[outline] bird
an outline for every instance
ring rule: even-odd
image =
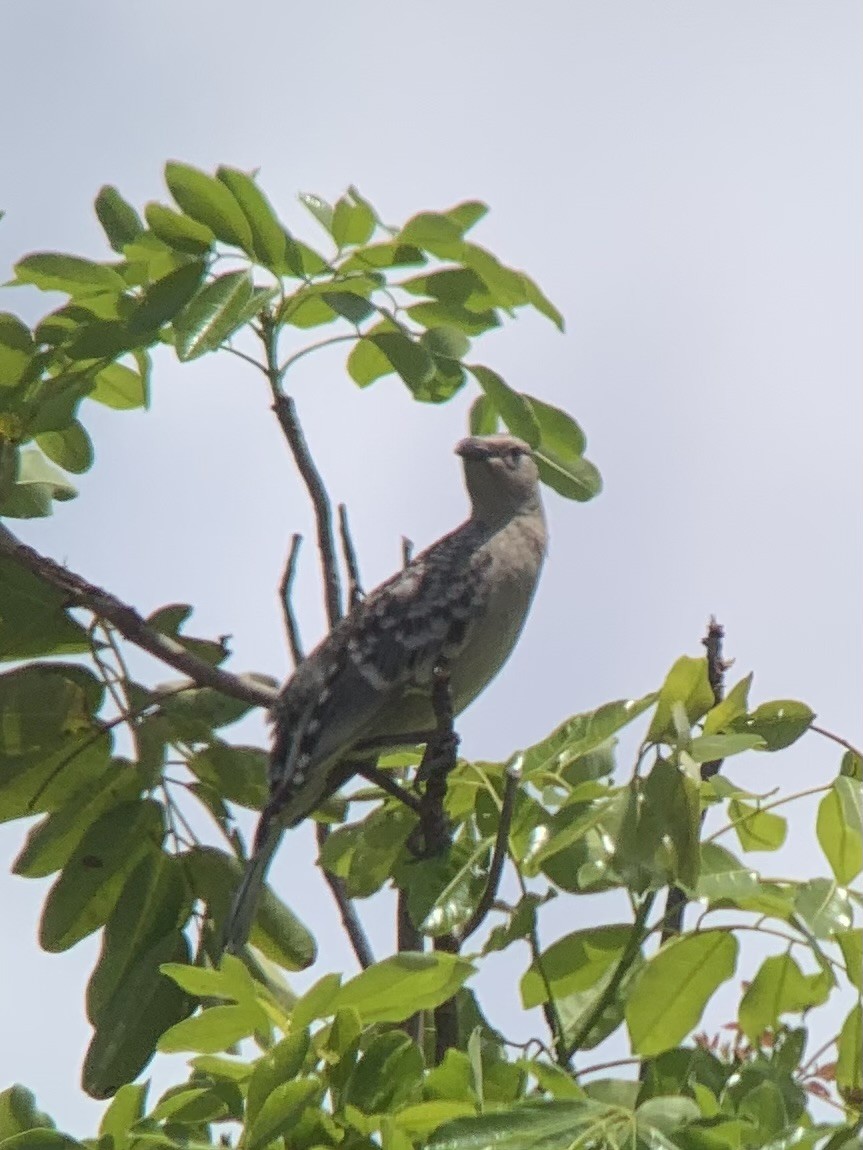
[[[458,715],[481,693],[507,660],[522,630],[534,594],[546,552],[547,536],[537,463],[529,444],[514,436],[499,434],[464,438],[454,450],[461,457],[471,513],[466,521],[423,551],[354,606],[299,665],[283,687],[272,711],[273,738],[268,770],[269,798],[260,816],[250,857],[227,919],[223,940],[225,951],[239,954],[248,940],[267,870],[285,829],[296,826],[345,783],[364,761],[389,746],[428,741],[438,724],[431,696],[435,675],[445,665],[453,715]]]

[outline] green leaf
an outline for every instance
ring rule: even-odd
[[[315,194],[307,193],[302,193],[297,197],[303,205],[324,228],[328,233],[332,234],[334,211],[333,206]]]
[[[269,201],[252,176],[239,170],[223,166],[217,169],[217,178],[229,189],[248,222],[252,238],[253,254],[260,263],[278,275],[283,275],[290,270],[286,261],[286,233]]]
[[[363,247],[357,250],[339,266],[341,272],[361,271],[422,265],[426,264],[426,257],[420,249],[411,245],[395,243],[380,243]]]
[[[266,1100],[247,1133],[244,1142],[245,1150],[262,1150],[282,1135],[294,1129],[307,1108],[317,1108],[321,1090],[320,1084],[315,1079],[305,1079],[282,1084],[276,1087]]]
[[[719,986],[734,975],[739,944],[734,936],[722,930],[708,930],[673,939],[665,944],[645,965],[636,979],[625,1008],[625,1015],[634,1053],[649,1057],[677,1046],[696,1026],[708,1001]]]
[[[268,754],[257,747],[231,745],[216,740],[207,747],[193,755],[187,762],[188,767],[200,780],[213,786],[225,799],[254,810],[261,810],[268,796],[267,771]]]
[[[568,413],[533,396],[524,396],[529,402],[540,429],[539,445],[543,453],[548,453],[562,461],[568,461],[582,456],[586,446],[586,438],[580,426]]]
[[[429,212],[423,212],[414,216],[405,224],[397,238],[397,242],[414,246],[430,253],[442,259],[446,259],[459,256],[461,251],[463,228],[444,214]]]
[[[602,745],[618,731],[636,719],[656,701],[657,695],[650,694],[636,700],[626,699],[604,704],[595,710],[575,715],[540,742],[529,748],[523,753],[522,768],[524,778],[541,773],[558,774],[576,760]]]
[[[819,842],[838,882],[847,885],[863,868],[863,817],[859,784],[840,774],[834,781],[830,790],[820,801],[817,818],[817,834]]]
[[[174,322],[177,357],[184,362],[194,359],[205,353],[217,349],[246,319],[246,309],[253,296],[253,286],[250,274],[244,271],[226,273],[209,282],[191,301]]]
[[[496,311],[490,310],[480,312],[472,311],[460,305],[431,301],[409,306],[406,311],[410,318],[424,327],[449,326],[472,337],[501,326]]]
[[[782,846],[787,836],[787,819],[768,811],[764,811],[739,799],[732,799],[729,803],[728,811],[742,848],[747,851],[768,851],[775,850]]]
[[[143,375],[120,363],[111,363],[95,375],[95,386],[89,394],[89,398],[115,410],[130,410],[149,406],[149,397],[146,381]]]
[[[108,359],[113,359],[125,352],[148,346],[154,342],[156,337],[151,333],[131,332],[125,322],[110,320],[96,319],[91,322],[79,324],[75,335],[63,348],[71,359],[78,361]]]
[[[38,1110],[33,1092],[20,1085],[16,1084],[0,1092],[0,1140],[8,1138],[15,1134],[38,1128],[49,1129],[53,1127],[53,1120],[46,1114]]]
[[[436,369],[434,359],[419,342],[409,338],[401,332],[390,331],[370,334],[366,337],[389,362],[401,378],[412,391],[427,383],[433,378]],[[352,378],[357,379],[353,371]]]
[[[104,773],[94,782],[90,781],[63,804],[59,810],[48,816],[29,831],[24,847],[13,864],[12,872],[28,877],[43,877],[63,868],[89,828],[107,809],[136,799],[141,790],[141,774],[124,761],[115,761],[108,764]]]
[[[35,345],[29,329],[19,318],[10,313],[0,312],[0,388],[13,387],[20,382],[27,372],[35,351]]]
[[[763,749],[765,745],[762,736],[752,733],[727,733],[696,736],[686,749],[690,758],[697,764],[712,762],[754,749]]]
[[[3,589],[3,606],[0,612],[0,661],[29,659],[39,656],[79,653],[90,649],[86,630],[66,613],[67,598],[63,592],[48,585],[7,557],[0,557],[0,585]]]
[[[661,687],[656,710],[646,737],[648,742],[677,742],[678,734],[672,715],[676,704],[682,705],[689,722],[693,723],[704,716],[714,704],[714,696],[707,674],[707,659],[682,656],[673,665]]]
[[[48,458],[66,470],[75,474],[86,472],[92,465],[94,456],[92,442],[88,434],[79,421],[75,420],[62,430],[44,432],[36,436],[36,442]]]
[[[191,1051],[203,1053],[214,1053],[226,1050],[235,1043],[251,1036],[257,1029],[267,1027],[267,1016],[260,1006],[250,1001],[242,1004],[219,1005],[208,1008],[199,1014],[179,1022],[162,1034],[158,1041],[158,1049],[164,1053]]]
[[[144,1116],[149,1083],[129,1084],[120,1087],[104,1114],[99,1127],[99,1137],[107,1136],[112,1139],[112,1145],[116,1147],[123,1146],[130,1128]]]
[[[160,973],[160,964],[166,961],[189,961],[189,944],[181,933],[174,931],[161,938],[130,964],[117,991],[99,1018],[95,1033],[86,1054],[82,1074],[82,1087],[92,1097],[102,1099],[109,1097],[123,1085],[135,1078],[151,1059],[160,1035],[189,1013],[191,1004],[185,993]]]
[[[38,448],[28,448],[18,454],[18,471],[16,484],[0,503],[0,516],[15,518],[29,518],[46,517],[52,513],[54,500],[64,501],[72,498],[78,493],[61,472],[50,463]]]
[[[222,182],[191,166],[170,161],[165,167],[165,179],[172,196],[182,211],[188,216],[211,229],[216,238],[230,245],[239,247],[248,254],[255,256],[251,229],[244,213],[231,191]]]
[[[843,1098],[852,1105],[859,1106],[863,1087],[863,1015],[860,1002],[857,1002],[844,1021],[839,1035],[838,1052],[836,1067],[836,1081]]]
[[[815,936],[822,939],[831,938],[838,932],[848,930],[852,924],[851,902],[847,891],[826,878],[816,878],[801,884],[794,900],[794,908]]]
[[[121,254],[126,244],[133,242],[145,229],[135,209],[123,198],[115,187],[105,184],[100,190],[95,201],[95,212],[113,250]]]
[[[485,216],[489,210],[488,205],[480,201],[464,201],[446,211],[445,215],[459,228],[462,234],[469,230]]]
[[[126,286],[122,277],[113,267],[70,255],[52,252],[37,252],[25,257],[15,265],[16,281],[20,283],[30,283],[44,291],[61,291],[75,298],[82,298],[107,292],[122,293]]]
[[[697,885],[694,893],[697,898],[713,903],[728,901],[739,905],[741,901],[755,897],[761,891],[761,883],[756,872],[752,869],[746,866],[729,851],[715,843],[707,842],[701,844],[701,865]]]
[[[739,1007],[739,1020],[742,1031],[753,1044],[758,1044],[764,1031],[768,1029],[778,1030],[782,1014],[803,1012],[814,1006],[820,1006],[826,1001],[832,987],[832,978],[824,970],[811,975],[804,975],[793,958],[787,953],[767,958],[745,990]]]
[[[731,688],[720,702],[713,706],[706,716],[703,727],[704,736],[714,734],[724,731],[734,722],[747,714],[748,708],[748,697],[753,678],[752,672]]]
[[[863,930],[857,928],[835,932],[835,940],[840,946],[849,980],[858,990],[863,989]]]
[[[520,989],[523,1007],[529,1009],[548,1001],[550,996],[556,999],[591,987],[617,962],[631,935],[632,926],[623,924],[598,927],[590,930],[572,932],[551,945],[531,965],[521,980]]]
[[[565,328],[564,318],[561,313],[542,291],[536,283],[524,272],[520,273],[523,283],[527,302],[555,325],[561,333]]]
[[[53,1128],[49,1129],[38,1128],[15,1134],[2,1142],[3,1150],[75,1150],[79,1148],[85,1150],[85,1144],[77,1141],[69,1135],[61,1133]]]
[[[112,1007],[114,997],[122,990],[130,970],[159,942],[185,925],[192,908],[191,899],[179,859],[161,852],[151,852],[143,857],[128,876],[121,896],[106,922],[99,958],[88,983],[86,996],[87,1016],[94,1025],[100,1026]]]
[[[350,193],[338,200],[333,211],[331,226],[331,230],[334,241],[339,249],[349,246],[366,244],[375,230],[376,221],[374,212],[367,202]]]
[[[208,254],[217,239],[212,229],[199,221],[158,203],[151,203],[145,206],[145,216],[148,225],[154,235],[171,249],[185,254],[202,255]],[[132,256],[129,251],[126,256]]]
[[[421,1084],[424,1066],[423,1056],[418,1046],[406,1034],[392,1031],[374,1036],[352,1071],[345,1090],[344,1102],[370,1115],[393,1113],[416,1093]]]
[[[161,326],[174,318],[198,291],[206,269],[202,262],[192,261],[183,265],[150,284],[137,302],[127,321],[128,329],[135,333],[156,332]]]
[[[479,365],[468,365],[468,369],[474,376],[485,394],[497,410],[510,431],[524,440],[532,447],[536,447],[540,439],[540,427],[529,401],[526,397],[515,391],[498,375],[489,368]]]
[[[364,387],[378,379],[394,372],[394,366],[383,352],[369,338],[359,339],[352,349],[348,357],[346,366],[350,376],[360,387]]]
[[[40,926],[40,943],[45,950],[53,952],[65,950],[103,925],[118,900],[126,878],[143,854],[158,848],[164,832],[162,807],[152,800],[125,803],[105,813],[88,830],[48,894],[43,910]]]
[[[278,1043],[257,1060],[249,1083],[247,1097],[247,1122],[253,1122],[270,1094],[279,1086],[296,1078],[302,1069],[310,1047],[309,1030],[303,1029],[292,1033]]]
[[[459,360],[470,350],[470,341],[457,328],[446,326],[431,327],[421,335],[420,341],[432,355],[450,359]]]
[[[586,502],[598,495],[602,489],[602,480],[599,471],[590,461],[583,457],[576,457],[564,462],[540,448],[534,451],[541,481],[553,490],[564,497],[581,502]]]
[[[457,956],[444,953],[424,954],[405,952],[377,963],[347,982],[339,991],[335,1001],[336,1009],[352,1008],[357,1010],[365,1023],[380,1022],[401,1022],[420,1010],[432,1009],[452,997],[474,971],[473,964]]]
[[[498,432],[500,424],[497,410],[485,394],[481,394],[472,404],[469,413],[469,430],[471,435],[481,436],[494,434]]]
[[[735,723],[735,728],[761,735],[766,744],[766,750],[773,751],[784,749],[798,740],[809,728],[816,715],[806,704],[791,700],[778,700],[760,705],[754,712]]]
[[[630,1146],[629,1142],[607,1142],[606,1133],[622,1119],[618,1107],[607,1107],[585,1098],[574,1100],[556,1100],[539,1103],[532,1100],[510,1108],[474,1117],[460,1118],[437,1128],[427,1144],[429,1150],[522,1150],[565,1150],[570,1147]]]
[[[411,278],[396,285],[415,296],[429,296],[443,304],[450,305],[475,313],[487,312],[494,305],[494,299],[483,280],[476,272],[464,267],[447,268]]]
[[[320,298],[334,311],[340,316],[355,325],[359,325],[376,311],[375,306],[361,296],[348,291],[330,291],[321,294]]]
[[[840,773],[842,776],[854,779],[858,782],[863,782],[863,761],[857,753],[847,749],[843,754],[840,766]]]

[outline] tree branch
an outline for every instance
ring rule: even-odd
[[[505,785],[496,839],[489,870],[487,882],[481,898],[469,920],[458,933],[459,940],[462,945],[481,925],[491,909],[496,898],[508,849],[508,841],[517,793],[522,774],[520,760],[516,759],[507,764],[505,775]]]
[[[350,611],[361,602],[363,596],[356,553],[348,521],[347,506],[341,502],[338,507],[341,544],[349,580],[348,587],[348,606]]]
[[[302,541],[302,536],[298,533],[293,533],[290,550],[280,585],[280,596],[287,638],[291,652],[295,668],[302,662],[304,655],[299,629],[292,603],[293,584],[295,579],[297,562]]]
[[[199,687],[210,687],[226,695],[257,706],[270,708],[277,697],[276,690],[261,682],[222,670],[193,655],[177,641],[151,627],[138,611],[112,594],[18,540],[5,526],[0,525],[0,555],[5,555],[45,583],[63,592],[68,598],[68,605],[87,609],[110,623],[130,642],[191,679]]]
[[[346,892],[344,880],[339,876],[331,874],[322,867],[324,877],[331,890],[340,913],[342,922],[358,962],[362,969],[366,969],[374,964],[375,960],[369,941],[352,902]],[[319,851],[322,850],[328,836],[328,829],[325,824],[318,823],[316,827],[316,835]]]

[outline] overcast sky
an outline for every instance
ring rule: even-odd
[[[290,225],[314,243],[323,238],[294,197],[310,190],[332,199],[354,182],[390,223],[471,197],[492,205],[475,237],[509,263],[529,270],[567,317],[565,337],[540,318],[524,317],[478,342],[475,355],[519,388],[565,407],[583,424],[606,491],[588,506],[547,496],[552,541],[545,575],[524,639],[499,680],[459,723],[466,755],[493,759],[536,740],[572,713],[655,688],[677,655],[695,653],[711,612],[724,623],[735,676],[755,671],[754,701],[786,696],[808,700],[826,727],[860,737],[860,386],[861,6],[852,0],[551,0],[537,5],[479,2],[320,4],[80,0],[71,5],[35,0],[5,7],[0,80],[4,116],[0,240],[1,277],[25,251],[51,249],[107,257],[91,203],[101,184],[114,183],[135,205],[166,196],[161,174],[165,160],[260,169],[262,185]],[[157,355],[152,411],[125,415],[86,405],[97,465],[53,519],[22,525],[25,538],[146,611],[176,600],[196,603],[195,634],[232,634],[235,667],[284,675],[288,666],[275,591],[290,532],[309,530],[310,518],[255,372],[223,355],[180,368],[168,353]],[[470,391],[442,409],[417,406],[393,377],[361,394],[345,375],[339,351],[305,359],[293,382],[311,445],[335,498],[348,500],[368,587],[396,568],[403,533],[422,546],[459,522],[466,507],[452,445],[464,432]],[[39,909],[50,882],[10,878],[5,863],[0,882],[5,927],[0,934],[0,1088],[17,1079],[72,1133],[92,1133],[102,1107],[81,1097],[76,1081],[89,1034],[81,995],[98,946],[93,938],[61,957],[42,954],[35,943]],[[328,965],[353,969],[321,881],[308,867],[312,838],[305,828],[288,837],[271,879],[318,934]],[[839,763],[834,749],[810,736],[789,756],[740,759],[733,774],[759,791],[829,782]],[[515,1035],[529,1033],[511,989],[528,960],[518,947],[499,960],[483,994]],[[819,873],[825,866],[805,828],[812,808],[800,807],[801,845],[777,860],[754,858],[777,873]],[[310,642],[323,626],[311,561],[301,575],[300,604]],[[35,318],[51,305],[35,292],[0,291],[0,307]],[[10,862],[20,847],[24,826],[2,827],[0,854]],[[588,923],[618,912],[592,899],[575,907]],[[381,955],[391,943],[383,907],[373,927]],[[154,682],[174,674],[146,663]]]

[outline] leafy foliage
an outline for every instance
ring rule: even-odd
[[[719,696],[706,658],[678,658],[656,691],[573,716],[507,763],[460,762],[449,778],[445,805],[453,840],[445,856],[419,859],[411,847],[418,814],[378,787],[365,787],[321,808],[322,865],[351,900],[398,888],[419,941],[436,939],[435,950],[404,949],[348,979],[329,971],[300,996],[285,977],[317,961],[315,938],[271,888],[261,902],[247,955],[221,959],[221,930],[245,855],[232,807],[261,808],[266,798],[266,751],[230,742],[229,729],[252,704],[188,679],[153,687],[130,677],[118,628],[94,609],[72,608],[63,592],[3,551],[0,562],[0,717],[0,818],[38,816],[13,866],[22,877],[56,876],[44,904],[39,942],[56,952],[101,931],[101,950],[87,987],[86,1008],[94,1033],[83,1064],[83,1089],[109,1102],[94,1146],[102,1149],[211,1145],[239,1123],[246,1150],[275,1146],[463,1150],[485,1147],[633,1146],[669,1150],[852,1145],[861,1103],[859,898],[849,887],[863,869],[859,755],[849,749],[821,788],[816,830],[829,874],[798,881],[773,878],[753,863],[781,846],[791,828],[779,809],[795,795],[765,798],[734,784],[719,768],[739,756],[779,753],[809,732],[815,716],[805,704],[787,699],[750,706],[751,674]],[[0,314],[0,512],[6,519],[46,515],[75,492],[68,478],[93,465],[84,399],[121,411],[148,405],[151,348],[166,343],[182,362],[248,345],[279,397],[310,329],[327,328],[323,343],[345,343],[347,372],[360,388],[394,374],[420,402],[441,403],[472,382],[480,391],[469,416],[476,434],[506,427],[533,446],[544,482],[569,499],[590,499],[601,485],[575,418],[515,388],[472,357],[473,340],[527,306],[562,328],[562,317],[533,281],[466,237],[487,209],[473,201],[389,227],[354,187],[332,205],[314,195],[300,197],[327,240],[321,252],[288,231],[252,175],[227,167],[210,174],[171,162],[165,179],[174,204],[151,203],[140,214],[111,186],[99,191],[95,210],[114,255],[101,262],[63,253],[34,253],[16,264],[15,280],[67,298],[31,329],[12,313]],[[476,978],[490,954],[513,947],[525,957],[519,990],[525,1010],[541,1007],[549,1033],[518,1055],[480,1008]],[[53,1126],[24,1087],[0,1093],[0,1147],[80,1146]],[[629,897],[631,916],[539,941],[549,902],[615,890]],[[709,1002],[736,974],[748,931],[776,944],[741,993],[729,1041],[696,1033]],[[142,623],[209,666],[224,666],[225,644],[185,633],[191,607],[170,603]],[[640,1078],[597,1078],[572,1060],[618,1032],[641,1064]],[[189,1078],[153,1101],[137,1079],[157,1050],[191,1053]],[[809,1013],[843,994],[851,1005],[832,1043],[806,1060]],[[442,1055],[412,1019],[455,1003],[458,1037]],[[671,889],[700,903],[697,923],[677,933],[659,903]],[[516,903],[486,900],[500,851],[521,884]],[[420,754],[406,747],[379,764],[409,784]],[[635,762],[619,762],[618,736],[640,723]],[[827,1097],[841,1113],[833,1123],[816,1121],[810,1099]],[[186,816],[194,803],[210,818],[212,838],[197,836]],[[115,730],[125,724],[134,757],[117,754]],[[465,950],[473,921],[490,926]]]

